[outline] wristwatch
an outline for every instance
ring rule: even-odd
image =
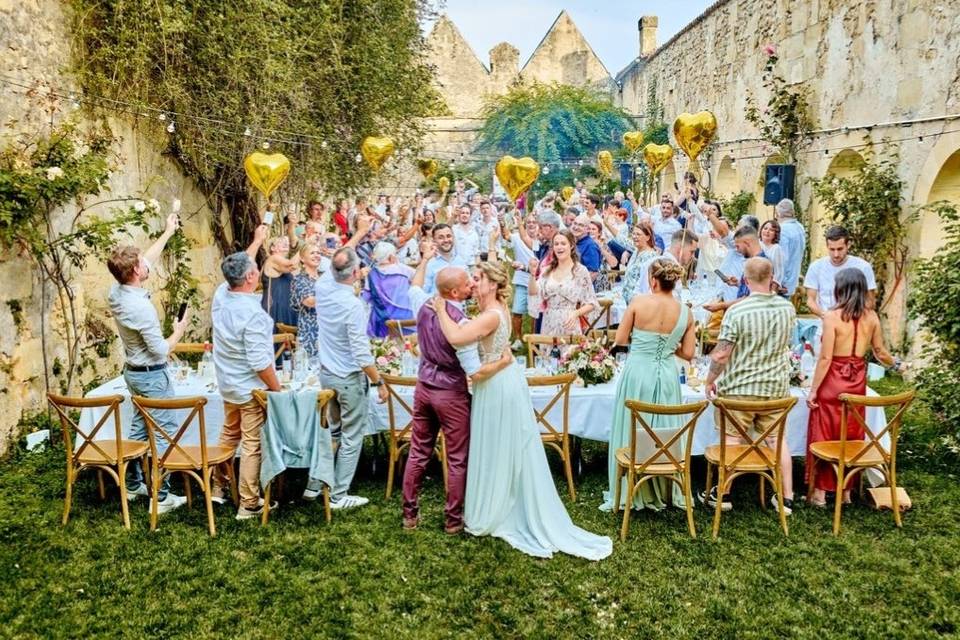
[[[368,384],[372,387],[379,387],[383,386],[383,381],[382,379],[375,382],[371,382]]]

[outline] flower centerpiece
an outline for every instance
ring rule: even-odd
[[[402,369],[402,350],[400,344],[395,340],[388,338],[370,338],[371,348],[377,369],[390,375],[401,375]]]
[[[576,373],[586,386],[608,382],[614,377],[616,363],[608,348],[601,343],[588,340],[584,338],[572,345],[561,356],[559,362],[559,369],[561,373]]]
[[[789,353],[790,374],[789,383],[791,387],[800,387],[804,385],[805,379],[802,372],[801,365],[801,356],[792,350]]]

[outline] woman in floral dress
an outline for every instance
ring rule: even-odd
[[[320,264],[324,260],[319,245],[311,243],[305,243],[299,253],[303,269],[292,279],[290,306],[297,311],[298,341],[305,349],[309,357],[316,357],[318,348],[318,331],[315,296],[315,286],[321,270]]]
[[[589,272],[578,260],[574,236],[568,231],[560,231],[554,237],[552,243],[552,257],[538,279],[531,278],[529,284],[529,314],[534,317],[542,314],[541,335],[583,335],[585,327],[593,318],[598,307],[597,300]],[[530,266],[531,272],[536,273],[536,261],[532,260]]]

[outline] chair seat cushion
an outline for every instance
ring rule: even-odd
[[[193,446],[181,445],[171,451],[163,465],[165,469],[190,469],[199,468],[201,461],[201,449],[199,445]],[[207,445],[208,464],[218,464],[234,458],[235,448],[218,445]]]
[[[678,472],[677,467],[669,462],[660,462],[649,465],[643,472],[650,475],[671,475]],[[631,459],[629,447],[617,449],[615,454],[615,458],[619,466],[628,468],[632,465],[635,469],[640,467],[641,463],[632,462]],[[680,464],[680,470],[683,470],[684,460],[682,457],[677,457]]]
[[[114,440],[96,440],[94,444],[106,453],[106,457],[91,444],[87,444],[79,456],[79,462],[83,464],[114,464],[118,457],[118,442]],[[129,460],[141,457],[148,451],[148,443],[136,440],[122,440],[123,460]]]
[[[769,469],[770,465],[758,451],[752,450],[736,463],[736,469],[747,471]],[[752,449],[747,445],[726,445],[726,452],[727,464],[731,463],[746,451]],[[704,453],[706,460],[715,465],[720,465],[720,445],[713,445],[706,448]],[[765,454],[770,461],[775,462],[777,457],[773,450],[765,446],[756,447]]]
[[[841,449],[841,441],[822,441],[809,444],[809,448],[812,454],[817,457],[832,462],[840,462],[841,454],[844,453],[845,463],[861,453],[864,449],[870,448],[852,464],[859,466],[872,466],[882,464],[884,461],[882,456],[875,446],[870,442],[864,441],[847,441],[845,452]]]

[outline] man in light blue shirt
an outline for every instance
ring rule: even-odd
[[[798,286],[801,265],[806,248],[807,239],[805,230],[802,224],[796,220],[794,202],[789,199],[783,199],[776,205],[776,211],[781,228],[780,235],[780,243],[784,256],[784,272],[782,286],[787,289],[786,296],[791,297]]]
[[[437,294],[436,283],[437,273],[445,267],[458,266],[467,269],[468,265],[455,251],[453,230],[449,225],[441,223],[436,225],[433,229],[433,235],[434,243],[437,249],[437,254],[427,263],[424,288],[428,294],[433,295]]]
[[[377,387],[380,402],[386,402],[387,391],[376,368],[366,330],[367,314],[363,304],[353,287],[361,277],[361,265],[355,249],[344,247],[333,254],[329,276],[320,278],[315,286],[316,300],[322,301],[323,317],[319,324],[318,351],[321,364],[321,383],[324,388],[333,390],[338,394],[330,404],[332,423],[339,423],[339,433],[333,433],[339,440],[334,469],[334,485],[331,492],[331,509],[357,508],[368,503],[368,498],[347,494],[356,470],[363,442],[363,432],[368,416],[368,390],[370,386]]]

